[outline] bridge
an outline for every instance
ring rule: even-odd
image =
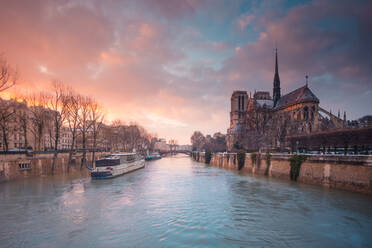
[[[182,154],[191,155],[192,152],[188,150],[170,150],[168,151],[159,151],[159,155],[160,153],[163,157],[163,155],[174,154],[180,154],[180,153]]]

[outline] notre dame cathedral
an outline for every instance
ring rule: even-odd
[[[342,119],[339,112],[337,116],[319,106],[320,101],[308,87],[307,76],[305,85],[285,95],[281,95],[280,80],[278,66],[278,56],[276,50],[275,55],[275,71],[273,83],[273,94],[263,91],[257,91],[252,95],[248,95],[246,91],[234,91],[231,98],[230,127],[227,131],[227,149],[230,151],[238,149],[244,149],[250,151],[255,151],[261,149],[282,149],[286,148],[285,137],[297,134],[308,134],[333,128],[343,128],[346,124],[346,112]]]

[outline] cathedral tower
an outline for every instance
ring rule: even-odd
[[[231,102],[230,123],[230,128],[234,127],[238,124],[240,124],[244,125],[246,117],[246,114],[248,102],[248,96],[246,91],[234,91],[231,98]]]
[[[277,103],[281,96],[280,89],[280,81],[278,69],[278,61],[277,54],[277,50],[276,48],[275,55],[275,72],[273,84],[273,97],[274,107],[275,107]]]

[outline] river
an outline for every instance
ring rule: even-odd
[[[123,176],[109,180],[92,181],[89,177],[61,176],[28,179],[0,184],[0,247],[243,247],[365,247],[372,246],[372,197],[370,196],[264,177],[254,177],[197,163],[182,154],[147,163],[145,168]]]

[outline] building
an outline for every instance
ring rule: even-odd
[[[170,146],[167,144],[165,139],[160,139],[156,142],[155,142],[154,146],[154,150],[158,151],[162,151],[162,152],[166,151],[170,151]]]
[[[231,98],[230,126],[226,134],[227,148],[230,151],[235,149],[258,150],[264,148],[283,148],[286,146],[285,141],[285,136],[296,134],[308,134],[334,128],[342,128],[346,126],[346,112],[342,120],[339,115],[332,115],[331,111],[327,111],[320,106],[320,101],[308,86],[308,76],[303,86],[284,95],[281,94],[281,89],[278,62],[278,55],[276,50],[275,57],[275,68],[273,84],[273,92],[271,97],[270,92],[262,91],[257,91],[248,95],[246,91],[234,91]]]
[[[180,145],[176,146],[176,151],[192,151],[192,146],[190,145]]]
[[[19,102],[15,100],[4,100],[0,98],[0,149],[4,151],[6,150],[15,151],[21,149],[25,149],[30,146],[32,140],[32,136],[30,132],[28,132],[29,122],[29,115],[26,102]]]
[[[58,142],[57,149],[60,150],[68,150],[71,148],[72,142],[72,133],[69,128],[70,127],[62,126],[60,132],[60,136]],[[54,141],[49,132],[46,132],[43,137],[43,142],[44,150],[54,150],[54,145],[55,147]]]

